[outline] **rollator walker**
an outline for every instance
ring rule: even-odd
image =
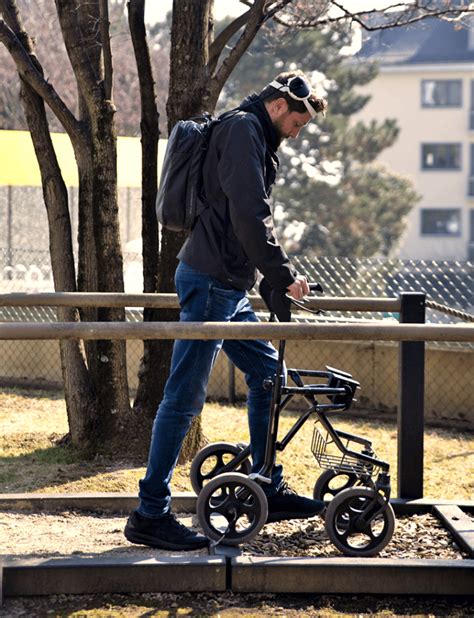
[[[268,513],[267,498],[261,486],[271,482],[271,475],[277,452],[284,450],[296,434],[309,419],[315,420],[311,448],[318,465],[324,470],[315,483],[313,497],[328,503],[325,513],[325,529],[331,542],[346,556],[364,557],[377,555],[391,540],[395,527],[395,515],[389,502],[390,494],[389,463],[376,458],[370,439],[334,429],[328,415],[349,410],[360,385],[349,373],[327,366],[325,370],[287,369],[287,380],[285,380],[284,360],[286,341],[280,339],[276,375],[265,380],[264,387],[272,392],[270,418],[267,434],[264,464],[258,472],[251,472],[250,445],[221,442],[208,445],[197,454],[191,466],[191,484],[197,495],[197,515],[203,531],[213,544],[237,545],[251,541],[265,525]],[[270,321],[290,322],[292,305],[312,313],[319,313],[292,299],[283,292],[271,289],[264,278],[260,285],[260,293],[270,311]],[[306,406],[285,436],[278,441],[278,426],[281,413],[296,396],[302,398]],[[320,284],[310,284],[311,291],[323,292]]]

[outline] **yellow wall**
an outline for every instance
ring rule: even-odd
[[[10,186],[41,186],[40,173],[29,131],[15,131],[1,130],[0,135],[0,185]],[[118,185],[124,187],[141,187],[141,146],[139,137],[118,137],[117,144],[117,159]],[[53,133],[52,137],[53,145],[57,155],[66,186],[78,186],[77,169],[73,149],[67,134]],[[164,155],[166,143],[162,142],[159,149],[159,169]]]

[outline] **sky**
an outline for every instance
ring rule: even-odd
[[[154,0],[149,2],[145,3],[146,11],[146,22],[151,23],[158,21],[164,21],[167,13],[172,9],[172,0]],[[239,2],[239,0],[215,0],[214,7],[214,16],[216,20],[223,19],[226,15],[237,16],[246,11],[248,7]],[[384,7],[394,3],[389,0],[342,0],[342,4],[348,7],[350,6],[351,10],[361,10]]]
[[[145,3],[145,16],[147,23],[152,23],[158,21],[164,21],[167,13],[172,9],[172,0],[153,0]],[[215,0],[214,12],[214,16],[217,21],[228,15],[237,16],[245,11],[247,7],[246,7],[237,0]]]
[[[172,10],[172,0],[153,0],[145,3],[145,18],[148,23],[151,23],[159,21],[164,21],[168,12]],[[228,15],[237,16],[245,11],[248,8],[237,0],[215,0],[214,11],[214,16],[216,20],[222,19]]]

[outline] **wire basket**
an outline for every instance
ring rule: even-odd
[[[350,473],[358,475],[375,476],[378,472],[379,467],[369,462],[364,461],[351,454],[346,454],[341,451],[330,434],[326,430],[324,433],[320,431],[317,425],[315,425],[313,433],[311,448],[312,452],[320,467],[324,469],[330,469],[340,473]],[[346,448],[356,452],[361,445],[350,439],[344,439],[342,442]],[[370,455],[375,458],[375,454]]]

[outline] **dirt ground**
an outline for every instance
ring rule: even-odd
[[[118,515],[74,512],[48,513],[11,512],[0,512],[0,544],[3,559],[14,560],[33,558],[72,557],[127,557],[134,556],[145,558],[170,553],[130,544],[122,535],[126,518]],[[318,516],[308,520],[296,520],[267,524],[254,540],[241,546],[243,555],[264,556],[320,557],[336,557],[341,555],[329,540],[325,532],[323,520]],[[457,546],[447,530],[430,514],[398,517],[396,531],[391,541],[379,555],[383,558],[410,558],[460,560],[467,557]],[[200,531],[196,515],[179,514],[181,522]],[[207,550],[195,551],[194,555],[207,555]],[[193,551],[184,554],[193,556]]]
[[[17,599],[6,599],[4,606],[0,608],[0,618],[40,618],[53,616],[81,618],[146,618],[209,617],[218,618],[249,617],[257,618],[277,616],[291,618],[335,618],[341,616],[355,618],[375,617],[380,618],[402,617],[425,618],[472,618],[474,611],[472,599],[456,597],[405,597],[365,595],[361,596],[345,595],[317,595],[235,594],[231,592],[217,593],[185,593],[181,594],[163,593],[133,595],[60,595],[48,597],[36,597]]]
[[[290,618],[325,616],[332,618],[336,616],[377,616],[381,618],[392,616],[447,616],[472,617],[474,613],[473,598],[419,597],[393,597],[341,595],[336,596],[322,595],[237,594],[226,593],[168,593],[117,595],[58,595],[46,597],[6,598],[0,610],[0,617],[18,617],[63,616],[108,618],[119,617],[237,616],[286,616]],[[122,535],[125,517],[117,515],[75,512],[45,513],[0,512],[0,542],[3,558],[14,561],[30,558],[130,556],[144,559],[170,553],[129,544]],[[276,556],[313,556],[328,557],[340,555],[328,541],[321,518],[316,517],[302,522],[281,522],[267,525],[256,539],[242,547],[243,555]],[[382,553],[381,557],[447,559],[461,560],[465,557],[447,532],[431,514],[398,518],[396,531],[392,541]],[[187,525],[198,529],[196,516],[180,514],[179,519]],[[180,555],[206,555],[207,549]]]

